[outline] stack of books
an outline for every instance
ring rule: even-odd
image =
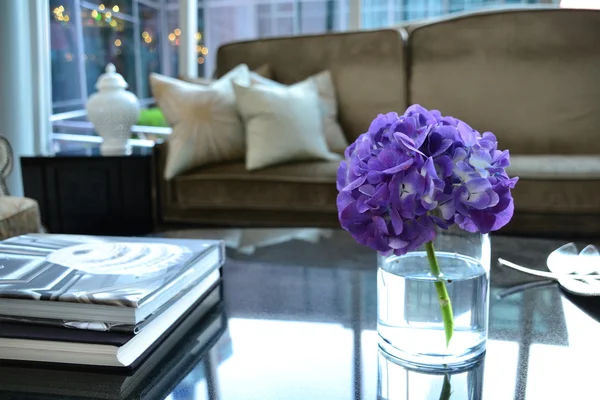
[[[30,363],[4,365],[0,364],[0,400],[20,399],[63,399],[67,398],[104,399],[133,399],[156,400],[167,398],[172,392],[190,384],[194,385],[204,377],[213,360],[217,358],[214,354],[222,352],[221,348],[228,348],[230,344],[226,332],[226,317],[222,306],[218,306],[215,310],[185,329],[178,328],[173,334],[178,340],[169,342],[177,345],[162,345],[147,358],[139,367],[132,370],[109,370],[92,368],[84,369],[65,365],[53,368],[44,368],[36,364]]]
[[[159,354],[174,347],[183,336],[204,317],[219,307],[222,301],[221,270],[225,256],[224,244],[220,241],[143,238],[128,238],[41,234],[16,237],[0,242],[0,366],[15,363],[52,363],[124,368],[136,368],[154,353]]]

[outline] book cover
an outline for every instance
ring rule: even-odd
[[[65,329],[59,326],[6,322],[0,321],[0,338],[7,338],[33,340],[58,341],[66,342],[96,344],[104,345],[121,346],[125,344],[135,336],[134,332],[111,331],[110,332],[91,330]],[[195,302],[194,306],[179,318],[178,322],[186,318],[189,313],[195,312],[198,305],[214,294],[214,299],[221,300],[221,282],[219,281],[214,284]],[[0,361],[2,358],[2,349],[0,345]],[[174,329],[173,325],[170,329]]]
[[[179,285],[187,286],[186,282],[197,273],[192,266],[212,249],[220,252],[219,259],[224,260],[223,242],[218,241],[151,238],[128,238],[68,235],[37,234],[16,237],[0,242],[0,316],[2,313],[2,299],[19,299],[93,304],[137,308],[156,299],[161,292]]]

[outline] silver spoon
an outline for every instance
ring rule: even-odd
[[[587,296],[600,296],[600,253],[596,247],[592,245],[588,245],[579,253],[574,243],[569,243],[562,246],[551,253],[546,261],[550,272],[542,271],[524,267],[500,258],[498,260],[499,263],[519,271],[533,275],[547,278],[557,280],[564,289],[575,294]]]
[[[557,274],[550,272],[543,271],[525,267],[519,265],[503,259],[498,257],[498,262],[503,265],[514,269],[528,274],[547,278],[555,280],[559,280],[565,278],[570,279],[593,280],[600,280],[600,275],[592,275],[570,274]]]

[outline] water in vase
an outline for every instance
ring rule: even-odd
[[[381,348],[389,354],[403,361],[416,364],[447,366],[459,366],[485,350],[488,324],[489,271],[477,260],[454,253],[438,252],[437,257],[451,301],[454,315],[454,333],[447,347],[442,317],[434,284],[436,278],[431,274],[427,257],[425,252],[414,252],[403,256],[395,257],[380,265],[378,271],[378,333]]]

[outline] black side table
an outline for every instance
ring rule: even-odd
[[[153,200],[154,194],[153,185],[152,156],[150,151],[148,154],[127,156],[64,156],[42,157],[21,157],[21,163],[25,196],[38,201],[44,226],[51,233],[110,235],[143,235],[153,231]]]

